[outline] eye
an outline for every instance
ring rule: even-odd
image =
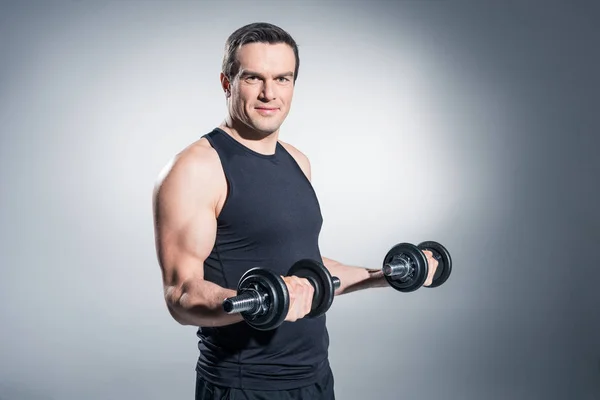
[[[280,77],[279,76],[278,81],[283,83],[288,82],[289,82],[289,79],[286,77]]]

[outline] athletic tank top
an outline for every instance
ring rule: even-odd
[[[204,278],[225,288],[236,289],[242,275],[250,268],[263,267],[285,276],[292,264],[304,257],[321,261],[318,240],[323,221],[317,197],[310,182],[292,156],[278,142],[274,155],[263,155],[248,148],[217,127],[204,136],[218,153],[228,186],[228,194],[218,219],[215,245],[204,265]],[[329,338],[326,326],[326,318],[324,316],[314,319],[302,319],[295,322],[285,322],[274,330],[260,331],[243,322],[221,327],[199,327],[197,333],[200,353],[196,370],[204,379],[216,385],[257,390],[273,389],[284,390],[312,384],[323,376],[329,370],[328,353]]]

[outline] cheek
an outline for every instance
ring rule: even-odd
[[[252,99],[256,98],[254,94],[251,89],[252,88],[246,88],[245,90],[241,90],[238,94],[237,102],[240,108],[249,109],[250,109],[253,103]]]
[[[293,89],[286,89],[283,93],[283,98],[285,105],[289,108],[290,104],[291,105],[293,97]]]
[[[292,100],[294,92],[294,86],[292,85],[288,88],[286,88],[286,98],[290,101]]]
[[[236,93],[236,94],[232,99],[232,105],[233,111],[234,109],[237,114],[245,114],[247,109],[249,109],[248,104],[248,102],[245,97],[243,93]]]

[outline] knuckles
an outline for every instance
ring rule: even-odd
[[[290,304],[290,308],[288,312],[287,321],[293,322],[304,317],[311,312],[312,304],[312,300],[315,290],[312,284],[307,279],[294,276],[285,276],[283,278],[288,289]]]

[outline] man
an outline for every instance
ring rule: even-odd
[[[200,356],[197,363],[196,399],[254,398],[285,399],[334,399],[334,382],[328,359],[329,339],[324,318],[302,318],[310,312],[313,289],[306,279],[290,276],[284,278],[290,294],[290,306],[285,322],[276,329],[267,331],[255,330],[245,323],[239,314],[229,315],[222,310],[223,299],[236,295],[237,282],[245,271],[256,266],[270,269],[284,276],[293,263],[304,258],[319,260],[342,281],[336,295],[367,288],[388,286],[381,271],[349,266],[321,256],[318,244],[322,221],[318,200],[310,182],[311,170],[308,158],[293,146],[279,140],[279,129],[289,112],[299,68],[298,48],[293,38],[279,27],[265,23],[254,23],[238,29],[227,40],[220,81],[227,103],[227,115],[222,124],[179,153],[160,174],[153,196],[157,255],[161,266],[166,304],[173,318],[182,325],[198,326]],[[426,285],[431,284],[437,262],[426,252],[431,267]]]

